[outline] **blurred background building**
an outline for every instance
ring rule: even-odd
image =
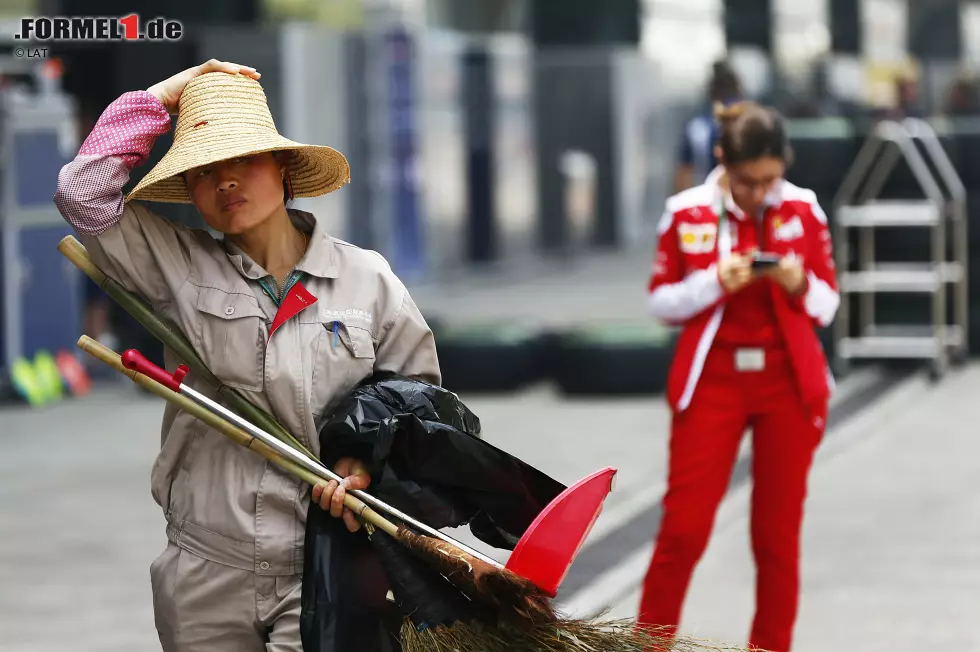
[[[572,265],[590,252],[650,249],[666,196],[700,178],[710,163],[710,96],[720,70],[738,84],[742,96],[774,104],[789,117],[801,162],[791,172],[791,180],[815,189],[828,207],[872,122],[884,117],[919,116],[945,119],[941,132],[959,144],[956,165],[970,183],[971,147],[980,96],[975,79],[980,59],[980,2],[947,0],[563,0],[171,0],[0,0],[0,93],[33,99],[7,104],[6,134],[56,132],[59,149],[26,158],[7,146],[0,164],[8,180],[36,199],[54,193],[54,171],[70,157],[104,107],[124,91],[142,88],[212,56],[259,67],[275,120],[284,133],[300,141],[332,143],[350,158],[354,180],[341,194],[296,203],[315,212],[337,236],[384,253],[402,277],[413,284],[437,283],[467,274],[498,273],[556,259]],[[177,42],[50,42],[39,56],[18,56],[18,19],[27,16],[119,16],[131,13],[183,21],[185,33]],[[4,277],[31,279],[31,296],[64,294],[60,306],[86,302],[83,284],[37,274],[53,265],[29,258],[8,240]],[[3,366],[43,344],[47,313],[32,327],[16,305],[29,286],[7,283]],[[8,191],[0,218],[6,225],[51,226],[53,234],[66,232],[51,205],[25,204]],[[201,226],[192,207],[162,205],[154,208],[173,219]],[[47,123],[18,126],[18,117],[45,109]],[[168,138],[161,138],[152,162],[165,152]],[[54,340],[72,331],[73,314]],[[37,248],[50,250],[50,234]]]

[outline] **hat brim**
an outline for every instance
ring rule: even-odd
[[[302,144],[278,135],[238,133],[217,135],[208,139],[207,144],[195,143],[194,147],[183,147],[176,142],[160,161],[155,165],[126,197],[127,202],[134,200],[173,203],[192,203],[182,173],[195,168],[233,158],[269,152],[289,150],[293,152],[287,163],[294,197],[313,197],[331,193],[350,181],[349,163],[341,153],[331,147]]]

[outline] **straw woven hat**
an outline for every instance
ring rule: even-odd
[[[220,72],[211,72],[196,77],[186,84],[178,103],[178,114],[173,143],[167,153],[145,176],[127,197],[125,201],[138,200],[177,203],[192,203],[181,174],[193,168],[232,158],[279,150],[291,150],[295,152],[287,162],[294,197],[313,197],[329,193],[349,182],[349,164],[341,153],[329,147],[301,144],[279,135],[268,106],[266,96],[259,82],[243,75]]]

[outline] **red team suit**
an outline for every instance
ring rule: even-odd
[[[707,546],[717,508],[726,491],[742,437],[748,426],[753,430],[751,541],[757,567],[756,610],[749,645],[774,652],[789,652],[798,603],[800,530],[809,468],[824,429],[833,380],[814,326],[829,326],[840,304],[827,221],[813,192],[780,180],[769,194],[760,217],[745,215],[719,185],[722,172],[719,168],[701,185],[669,198],[660,229],[660,240],[649,291],[650,313],[666,323],[682,326],[668,379],[667,398],[673,412],[669,450],[668,488],[663,501],[663,517],[654,555],[645,579],[639,617],[640,623],[676,627],[694,568]],[[769,278],[758,279],[730,296],[720,286],[716,261],[728,253],[756,250],[801,258],[806,278],[804,289],[795,297]]]

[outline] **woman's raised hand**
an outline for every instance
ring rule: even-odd
[[[240,73],[257,80],[262,76],[253,67],[212,59],[204,63],[187,69],[175,75],[148,88],[147,92],[152,94],[165,105],[168,111],[173,114],[177,112],[178,102],[185,86],[192,79],[202,74],[213,72],[225,72],[231,74]]]

